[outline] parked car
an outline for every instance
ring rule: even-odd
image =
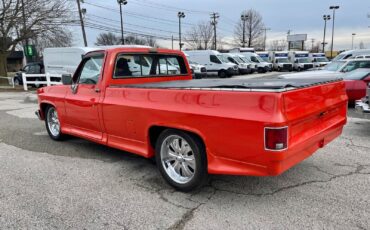
[[[29,63],[23,67],[20,71],[15,74],[14,79],[14,84],[17,85],[23,85],[22,73],[29,74],[43,74],[44,72],[44,67],[43,63],[39,62],[32,62],[34,63]],[[42,78],[38,77],[33,78],[31,77],[27,79],[30,81],[42,80]],[[34,85],[37,87],[40,85]]]
[[[347,59],[359,57],[364,56],[369,56],[370,54],[370,49],[359,49],[355,50],[351,50],[343,52],[337,55],[332,61],[346,60]]]
[[[45,120],[46,131],[53,140],[62,140],[66,134],[77,136],[105,145],[134,153],[147,158],[155,157],[160,172],[167,182],[179,190],[188,191],[205,183],[208,174],[223,174],[265,176],[279,175],[305,159],[340,135],[346,122],[347,102],[344,81],[336,78],[298,80],[262,79],[212,79],[192,80],[189,66],[183,53],[175,50],[146,48],[108,48],[86,54],[72,77],[68,74],[62,77],[63,85],[44,87],[38,90],[39,109],[35,112],[41,120]],[[149,60],[150,71],[132,75],[127,65],[132,56],[136,58]],[[168,60],[179,68],[177,73],[161,72],[161,60]]]
[[[370,99],[369,101],[370,95],[370,83],[367,88],[367,92],[365,98],[364,96],[361,100],[357,100],[355,106],[356,112],[361,115],[365,118],[370,119]]]
[[[346,90],[349,101],[352,105],[357,100],[359,100],[366,96],[366,91],[367,87],[370,82],[370,68],[362,68],[343,74],[343,78],[345,82]]]
[[[199,63],[192,61],[188,59],[188,60],[190,67],[193,71],[194,77],[195,79],[199,79],[206,78],[207,76],[207,70],[205,66],[199,64]]]
[[[319,77],[322,75],[326,75],[326,76],[330,75],[330,74],[334,76],[338,75],[338,73],[343,73],[350,72],[359,68],[370,68],[370,59],[349,59],[347,60],[333,61],[321,69],[319,70],[314,70],[301,73],[294,73],[290,74],[280,75],[279,78],[286,78],[309,77],[317,76]]]

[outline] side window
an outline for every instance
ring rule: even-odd
[[[370,68],[370,62],[368,61],[361,61],[358,68]]]
[[[218,59],[216,55],[210,55],[210,60],[212,63],[221,64],[222,64],[220,60]]]
[[[120,54],[117,58],[115,69],[113,77],[117,79],[122,78],[157,76],[174,75],[187,74],[187,71],[184,59],[179,56],[169,55],[147,54]]]
[[[87,58],[82,67],[80,71],[78,83],[81,84],[96,84],[98,81],[102,66],[103,60],[103,55],[98,55],[100,56],[94,56]]]

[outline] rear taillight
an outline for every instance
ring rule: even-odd
[[[265,148],[266,150],[279,151],[287,149],[288,145],[288,127],[266,127],[265,130]]]

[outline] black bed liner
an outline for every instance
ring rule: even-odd
[[[340,81],[342,80],[342,78],[332,77],[325,77],[319,78],[315,78],[295,79],[212,79],[190,80],[168,81],[164,82],[152,83],[139,84],[119,85],[113,85],[110,87],[129,88],[145,88],[168,89],[183,89],[216,90],[260,90],[283,91],[323,84]]]

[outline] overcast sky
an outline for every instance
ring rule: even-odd
[[[262,15],[265,25],[271,29],[267,34],[267,45],[271,40],[280,39],[286,39],[287,30],[291,30],[293,33],[307,33],[310,40],[322,41],[324,22],[322,18],[323,14],[333,14],[329,9],[329,5],[339,5],[340,9],[336,10],[334,50],[351,49],[352,33],[356,33],[355,40],[355,47],[358,47],[360,41],[364,41],[365,47],[370,48],[370,20],[367,16],[370,12],[370,0],[364,0],[266,0],[143,0],[127,0],[128,4],[124,6],[124,29],[133,32],[148,34],[165,38],[178,37],[178,23],[177,12],[180,10],[185,12],[186,16],[183,20],[183,33],[199,21],[210,21],[209,12],[218,12],[220,15],[218,27],[218,33],[227,40],[232,38],[235,24],[239,20],[241,12],[246,9],[254,9]],[[107,27],[112,28],[118,33],[120,29],[119,7],[116,0],[86,0],[82,7],[87,9],[86,20],[90,23]],[[97,36],[101,31],[97,29],[87,28],[88,45],[93,45]],[[73,27],[75,44],[79,46],[83,45],[80,27]],[[327,43],[331,38],[332,20],[328,22],[327,33]],[[158,40],[161,45],[170,48],[171,44],[169,40]]]

